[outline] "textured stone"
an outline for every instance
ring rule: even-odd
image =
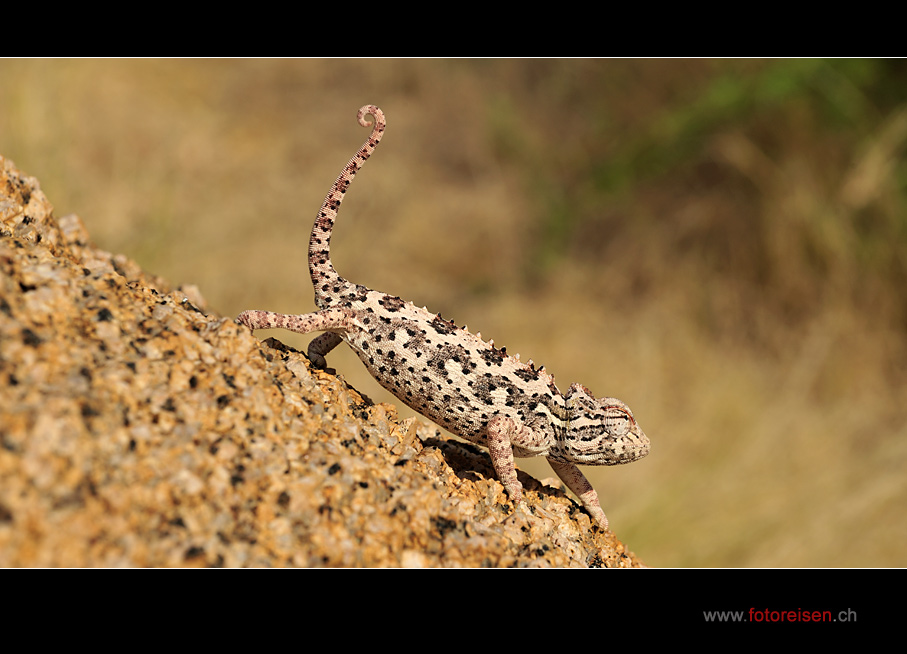
[[[171,288],[165,280],[146,273],[128,258],[96,249],[77,215],[56,218],[38,183],[0,158],[0,566],[409,566],[633,567],[640,564],[617,538],[592,527],[588,515],[558,487],[547,486],[522,473],[527,509],[514,508],[494,474],[487,452],[442,435],[434,424],[399,420],[394,406],[372,403],[337,376],[311,367],[304,355],[272,338],[261,342],[229,319],[210,314],[196,287]]]

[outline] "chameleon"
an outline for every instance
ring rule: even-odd
[[[330,242],[340,205],[352,181],[381,140],[387,123],[383,111],[374,105],[364,105],[358,112],[358,122],[364,127],[373,126],[369,137],[347,164],[329,190],[315,220],[309,240],[308,264],[315,294],[316,312],[292,315],[256,310],[243,311],[234,321],[253,330],[280,328],[303,334],[323,331],[308,344],[307,357],[317,368],[326,368],[325,356],[341,342],[347,342],[379,384],[408,406],[457,436],[487,448],[496,474],[514,505],[525,506],[521,484],[518,479],[513,458],[545,456],[555,472],[581,502],[595,524],[607,531],[609,524],[593,487],[576,465],[611,465],[632,462],[648,454],[650,442],[627,405],[614,397],[595,398],[586,386],[574,382],[563,395],[546,369],[512,354],[449,320],[402,299],[346,280],[333,267],[330,255]]]

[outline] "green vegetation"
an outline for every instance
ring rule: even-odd
[[[738,323],[725,327],[736,332],[751,329],[746,307],[764,306],[795,327],[830,303],[844,302],[849,310],[868,313],[897,327],[907,326],[907,220],[903,151],[907,137],[907,68],[901,60],[780,60],[767,61],[619,63],[662,70],[665,89],[647,86],[616,102],[600,100],[583,119],[567,123],[534,120],[539,108],[521,112],[512,106],[493,112],[496,141],[510,166],[530,159],[525,171],[526,191],[536,198],[534,252],[526,264],[548,263],[542,274],[565,259],[598,260],[605,251],[632,289],[657,289],[676,282],[678,270],[691,269],[697,278],[711,281],[698,287],[697,301],[708,303],[716,284],[739,299]],[[548,88],[564,66],[586,66],[583,88],[606,89],[613,73],[608,62],[551,62],[539,87]],[[697,82],[678,90],[667,79],[685,64],[695,69],[686,75]],[[566,98],[541,94],[532,102],[543,105],[543,114],[556,113]],[[641,269],[632,264],[643,242],[660,265]],[[532,129],[545,140],[533,146],[517,140]],[[523,117],[517,128],[506,120],[515,114]],[[572,87],[565,95],[572,98],[581,91]]]

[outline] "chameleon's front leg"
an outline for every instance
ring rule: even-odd
[[[489,421],[486,428],[487,442],[493,466],[497,475],[514,504],[521,504],[523,500],[522,495],[522,486],[517,477],[514,461],[513,450],[513,441],[521,436],[531,435],[530,430],[523,425],[518,425],[512,418],[501,416],[496,416]]]
[[[600,506],[596,491],[576,465],[572,463],[565,463],[548,459],[552,468],[574,494],[579,498],[586,510],[591,516],[594,522],[604,530],[609,530],[608,520]]]

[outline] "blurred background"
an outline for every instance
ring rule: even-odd
[[[650,456],[626,467],[586,468],[617,535],[650,566],[907,566],[907,201],[907,60],[0,60],[0,153],[37,178],[59,215],[77,212],[100,248],[125,255],[176,285],[196,284],[213,314],[232,316],[252,307],[296,314],[315,310],[305,257],[310,227],[327,189],[368,134],[355,120],[359,106],[378,103],[388,118],[384,140],[347,195],[333,239],[334,266],[348,279],[413,301],[547,367],[563,391],[574,381],[627,402],[653,443]],[[376,401],[393,402],[343,345],[327,359],[352,385]],[[520,460],[517,465],[539,478],[554,476],[545,460]],[[310,337],[260,331],[304,350]]]

